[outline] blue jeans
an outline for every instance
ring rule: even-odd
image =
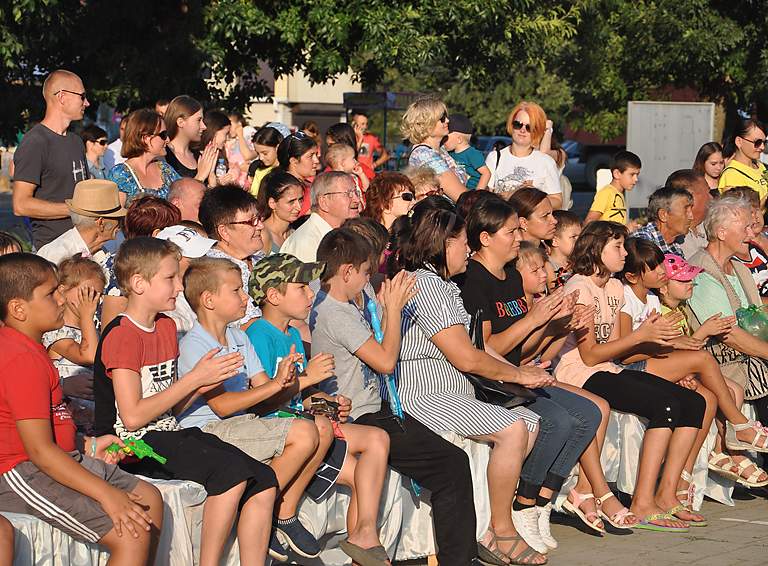
[[[588,399],[566,390],[556,387],[548,387],[543,389],[550,397],[540,397],[525,406],[540,416],[539,431],[535,444],[522,468],[517,492],[519,496],[530,499],[535,498],[543,486],[556,492],[560,490],[565,479],[593,438],[602,418],[600,410],[597,405]]]

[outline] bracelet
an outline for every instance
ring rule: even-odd
[[[90,455],[92,458],[96,458],[96,437],[92,435],[91,440],[91,444]]]

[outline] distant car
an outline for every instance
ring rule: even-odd
[[[509,146],[512,142],[511,136],[478,136],[476,139],[476,148],[486,156],[494,149],[494,145],[498,143],[503,147]]]

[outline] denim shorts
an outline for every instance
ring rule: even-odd
[[[647,364],[647,360],[642,360],[634,362],[625,365],[623,364],[618,364],[624,369],[646,372]]]

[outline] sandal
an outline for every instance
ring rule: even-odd
[[[365,549],[354,544],[345,539],[339,543],[340,549],[356,563],[360,566],[390,566],[389,562],[389,558],[384,547],[380,546]]]
[[[733,481],[740,481],[740,475],[731,469],[738,465],[733,460],[730,455],[720,452],[711,451],[708,461],[708,469],[724,477]]]
[[[485,564],[488,564],[496,566],[506,566],[510,563],[504,559],[507,557],[498,548],[494,550],[486,546],[481,542],[477,541],[478,559]],[[492,538],[491,543],[495,542],[495,538]]]
[[[656,522],[659,521],[678,521],[680,520],[666,513],[656,513],[648,516],[641,520],[634,528],[643,530],[647,530],[657,532],[684,533],[689,532],[689,527],[674,527],[661,525]]]
[[[629,525],[625,523],[627,519],[636,516],[630,510],[625,507],[610,516],[602,511],[602,506],[603,502],[615,496],[611,491],[596,499],[598,510],[598,515],[606,522],[615,528],[624,531],[631,531],[631,530],[635,523]]]
[[[739,451],[746,450],[765,453],[768,452],[768,436],[761,424],[754,421],[748,421],[747,423],[737,424],[726,422],[725,446],[730,450]],[[737,438],[736,433],[742,431],[752,429],[756,432],[752,442],[742,441]]]
[[[547,558],[527,545],[522,537],[518,534],[511,536],[498,536],[493,528],[489,526],[489,531],[492,537],[490,543],[491,551],[495,556],[509,559],[504,564],[529,566],[532,565],[542,565],[547,563]],[[503,553],[498,546],[498,542],[509,542],[515,541],[508,553]],[[518,547],[521,542],[528,548],[523,549],[516,555],[512,556],[512,552]],[[544,558],[544,562],[534,562],[538,557]]]
[[[688,488],[683,490],[679,490],[676,492],[676,496],[679,502],[687,508],[692,508],[696,491],[696,487],[693,481],[693,477],[685,468],[681,473],[681,478],[683,481],[688,483]],[[684,495],[684,499],[680,498]]]
[[[568,497],[573,496],[575,501],[572,503],[567,497],[563,504],[563,508],[572,514],[577,516],[584,524],[594,531],[601,535],[605,533],[604,527],[597,526],[601,521],[598,512],[592,511],[585,513],[579,507],[586,501],[590,499],[594,499],[594,495],[590,493],[588,494],[581,494],[572,488]]]
[[[736,465],[739,471],[736,481],[742,485],[749,488],[758,488],[768,485],[768,479],[761,481],[757,481],[761,475],[766,474],[766,472],[755,463],[746,458]],[[752,466],[756,469],[747,478],[743,477],[744,472]]]
[[[683,505],[677,505],[667,511],[666,514],[673,516],[677,519],[686,523],[692,527],[704,527],[708,524],[705,518],[701,515],[695,512]],[[682,512],[685,512],[695,516],[702,517],[698,520],[694,519],[683,519],[677,515]]]

